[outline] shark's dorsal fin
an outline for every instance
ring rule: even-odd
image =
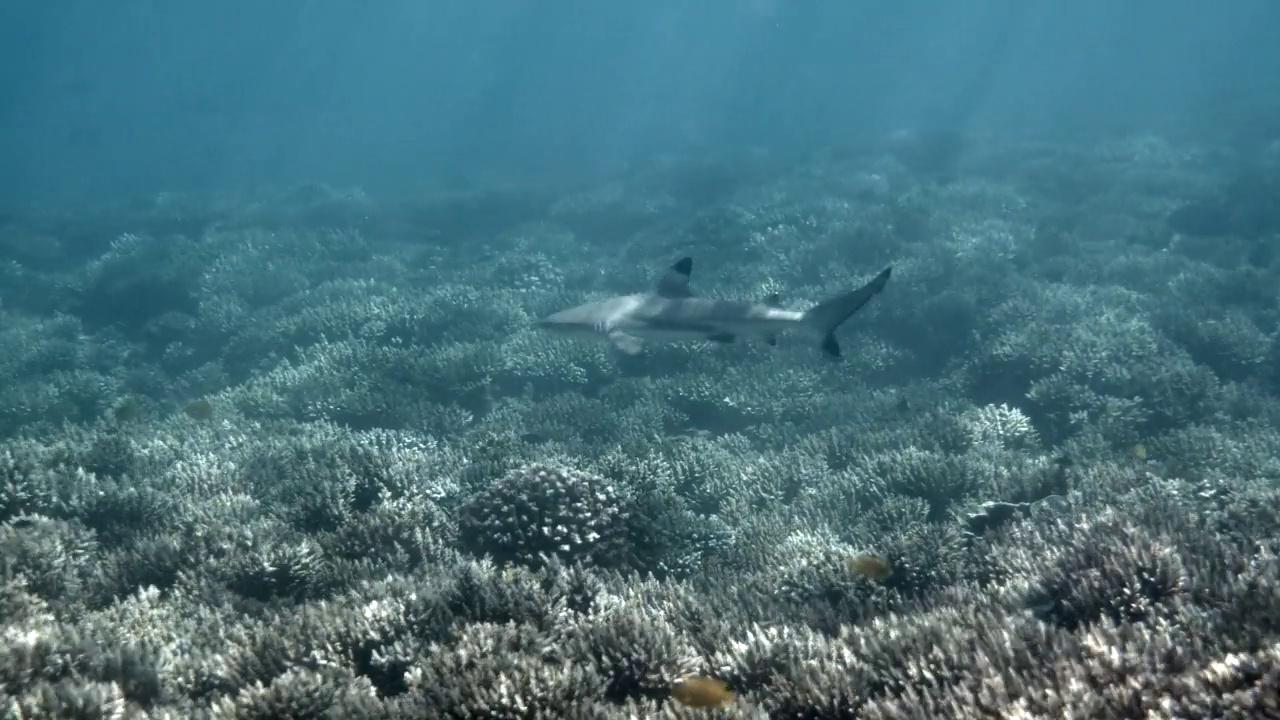
[[[677,261],[665,272],[656,289],[656,294],[661,297],[672,298],[682,298],[691,297],[692,293],[689,284],[693,261],[691,257],[684,257]]]

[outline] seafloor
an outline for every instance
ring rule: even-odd
[[[1280,362],[1277,160],[1143,136],[1071,146],[977,142],[939,173],[914,158],[832,152],[776,163],[765,153],[667,159],[582,189],[554,190],[469,179],[395,203],[322,187],[215,197],[167,196],[106,209],[9,214],[0,227],[0,694],[4,718],[930,718],[1280,718]],[[889,288],[840,330],[845,359],[831,363],[808,341],[650,346],[641,356],[537,333],[530,319],[593,296],[647,289],[667,263],[693,255],[695,288],[704,295],[811,303],[895,266]],[[736,699],[710,711],[677,704],[671,686],[687,674],[725,680]],[[887,579],[857,573],[865,554],[889,563]]]

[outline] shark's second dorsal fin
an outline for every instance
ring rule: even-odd
[[[693,262],[691,257],[684,257],[676,262],[665,272],[656,289],[656,294],[662,297],[673,298],[683,298],[693,296],[689,285]]]

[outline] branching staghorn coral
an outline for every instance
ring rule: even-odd
[[[102,239],[137,233],[107,250],[48,229],[66,257],[0,270],[5,278],[0,440],[0,715],[81,717],[614,718],[769,717],[852,718],[1268,717],[1275,714],[1280,630],[1275,373],[1274,269],[1231,239],[1214,245],[1170,239],[1162,219],[1208,183],[1183,153],[1141,138],[1096,151],[1047,145],[974,142],[964,170],[947,185],[858,189],[864,161],[832,155],[763,181],[736,181],[723,207],[690,208],[675,188],[683,169],[556,203],[548,191],[427,199],[395,209],[313,188],[249,207],[178,198],[79,233]],[[529,332],[528,320],[592,295],[645,289],[665,259],[686,254],[712,259],[697,290],[708,297],[780,297],[789,308],[846,287],[873,258],[894,261],[896,286],[847,333],[848,361],[826,364],[803,345],[655,345],[638,357]],[[734,699],[714,712],[685,706],[671,689],[684,675],[727,684]],[[886,574],[860,571],[864,555],[884,563]]]

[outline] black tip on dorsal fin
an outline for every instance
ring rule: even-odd
[[[824,338],[821,347],[824,354],[828,357],[834,359],[840,359],[841,355],[841,349],[837,340],[833,333],[828,333]]]
[[[689,284],[693,261],[691,257],[686,256],[674,263],[663,276],[658,285],[657,294],[664,297],[678,298],[692,296]]]

